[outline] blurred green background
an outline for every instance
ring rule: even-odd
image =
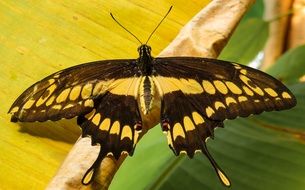
[[[138,56],[136,49],[139,44],[129,35],[115,24],[109,15],[110,10],[128,28],[142,40],[146,38],[171,5],[175,7],[150,41],[155,56],[171,42],[182,27],[200,10],[209,2],[196,0],[186,1],[179,0],[175,1],[164,0],[150,1],[85,1],[81,0],[71,1],[0,1],[0,8],[0,104],[0,138],[0,189],[44,189],[81,133],[74,120],[68,121],[22,124],[9,123],[10,117],[6,112],[15,99],[30,85],[53,72],[78,64],[95,60],[119,58],[134,58]],[[298,103],[296,107],[288,111],[265,113],[259,116],[253,116],[225,122],[225,129],[215,130],[215,140],[208,140],[208,148],[219,164],[230,178],[233,190],[260,190],[271,189],[284,190],[288,189],[301,190],[305,189],[305,85],[299,80],[305,73],[305,45],[286,51],[267,72],[285,82],[296,96]],[[110,187],[111,190],[131,189],[136,190],[151,189],[205,189],[209,190],[227,189],[221,185],[207,159],[198,153],[193,160],[183,156],[175,157],[167,145],[166,138],[161,131],[160,126],[155,126],[139,143],[133,157],[127,158],[115,177]],[[264,5],[262,0],[258,0],[241,22],[222,54],[219,58],[246,64],[254,61],[259,64],[261,60],[256,57],[262,50],[269,36],[268,27],[270,23],[263,20]]]

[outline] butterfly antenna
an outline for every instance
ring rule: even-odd
[[[126,31],[130,34],[141,44],[143,44],[135,35],[126,28],[119,22],[117,21],[115,17],[114,17],[112,13],[110,13],[111,16],[114,21]]]
[[[171,10],[173,6],[171,6],[166,14],[155,28],[150,35],[147,40],[145,44],[147,44],[150,39],[154,33],[158,28],[166,17],[167,17]]]

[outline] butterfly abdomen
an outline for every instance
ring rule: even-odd
[[[153,102],[154,89],[154,85],[152,80],[151,77],[147,76],[144,76],[142,80],[140,86],[140,105],[142,110],[144,114],[149,114],[147,113],[151,110]]]

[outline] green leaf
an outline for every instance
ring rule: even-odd
[[[271,125],[277,127],[278,123],[284,128],[288,128],[298,122],[301,124],[305,122],[304,113],[300,110],[305,110],[305,85],[299,84],[291,87],[299,102],[296,108],[287,111],[266,113],[261,116],[254,116],[247,118],[240,118],[233,121],[229,121],[225,122],[225,129],[215,130],[215,141],[208,140],[208,148],[218,163],[230,178],[233,190],[260,190],[271,189],[284,190],[288,189],[301,190],[305,188],[305,161],[304,127],[293,133],[288,132],[284,130],[277,130],[267,126]],[[145,189],[149,190],[160,189],[166,190],[171,189],[179,190],[180,189],[202,189],[209,190],[226,189],[219,181],[212,167],[206,158],[201,154],[197,154],[194,159],[189,159],[185,156],[175,157],[167,146],[165,136],[161,134],[161,130],[158,125],[146,135],[137,148],[133,157],[128,159],[122,166],[115,177],[110,189],[114,190],[127,189],[140,190]],[[272,115],[272,117],[276,117],[276,121],[266,119],[265,115]],[[291,119],[288,118],[292,115],[296,115]]]
[[[255,18],[251,18],[241,23],[237,28],[227,45],[222,52],[219,58],[220,59],[231,61],[243,64],[247,64],[254,59],[257,55],[263,48],[267,39],[268,35],[268,23],[260,19]]]
[[[242,21],[242,22],[250,18],[263,18],[264,10],[265,10],[264,8],[264,4],[263,0],[256,0],[254,4],[244,17]]]
[[[268,73],[277,78],[288,83],[295,83],[299,81],[299,78],[305,75],[305,45],[303,45],[289,50],[283,55],[279,58],[273,66],[267,70]]]

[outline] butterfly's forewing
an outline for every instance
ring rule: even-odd
[[[258,114],[263,111],[280,110],[291,108],[296,104],[296,100],[292,93],[282,83],[271,76],[258,70],[234,63],[212,59],[198,58],[178,58],[164,58],[156,59],[155,69],[157,74],[154,78],[160,85],[164,95],[174,95],[177,91],[181,91],[192,105],[203,115],[211,119],[216,120],[233,119],[238,116],[245,117],[251,114]]]
[[[35,121],[58,120],[64,118],[70,118],[90,112],[95,106],[94,101],[96,98],[102,95],[108,90],[115,87],[115,85],[119,85],[119,82],[126,78],[133,77],[135,73],[134,60],[120,60],[110,61],[100,61],[87,63],[69,68],[55,73],[36,83],[23,92],[13,104],[9,111],[12,115],[12,121],[21,121],[30,122]]]
[[[224,119],[233,119],[238,116],[245,117],[251,114],[258,114],[264,111],[278,110],[287,109],[293,107],[296,103],[295,97],[282,83],[270,76],[260,71],[241,65],[224,61],[202,58],[173,57],[169,58],[157,58],[154,65],[155,73],[153,77],[154,82],[161,96],[161,123],[164,131],[166,132],[169,145],[173,150],[175,154],[185,153],[192,158],[196,151],[202,151],[210,160],[223,184],[229,186],[230,182],[210,155],[205,145],[205,141],[209,136],[213,137],[213,131],[215,127],[222,127]]]

